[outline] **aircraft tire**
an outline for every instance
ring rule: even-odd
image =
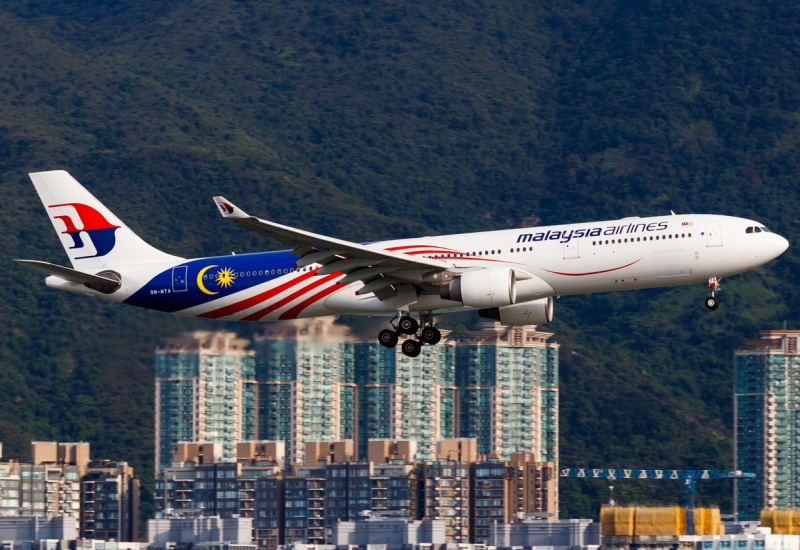
[[[711,310],[716,310],[719,306],[719,301],[716,297],[710,296],[705,300],[705,304],[708,309]]]
[[[419,327],[419,324],[416,320],[409,316],[404,316],[400,318],[397,324],[398,328],[398,331],[404,334],[412,335],[416,333]]]
[[[417,340],[411,339],[407,339],[402,343],[401,348],[404,354],[409,357],[417,357],[421,352],[421,344]]]
[[[398,337],[397,333],[391,330],[386,329],[381,331],[378,336],[378,342],[383,346],[389,348],[395,348],[398,342]]]
[[[420,334],[420,338],[421,342],[427,344],[432,345],[436,345],[441,339],[441,334],[439,330],[434,327],[430,326],[422,329]]]

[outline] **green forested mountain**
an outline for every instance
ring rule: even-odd
[[[0,0],[0,185],[7,203],[0,213],[3,287],[0,297],[0,433],[7,455],[26,455],[30,438],[90,440],[94,455],[127,460],[152,477],[153,411],[152,352],[159,338],[190,328],[231,328],[248,335],[259,327],[174,318],[47,290],[39,276],[10,263],[16,257],[67,261],[25,173],[34,170],[65,168],[149,242],[175,254],[195,256],[276,248],[276,244],[221,220],[209,198],[220,193],[254,214],[355,241],[681,212],[721,213],[758,219],[796,243],[799,232],[800,11],[794,3],[768,0],[532,1],[353,2],[217,0]],[[792,247],[777,262],[726,282],[719,311],[704,310],[702,286],[563,298],[556,302],[555,339],[561,343],[561,460],[562,466],[730,468],[732,349],[760,328],[800,327],[797,257]],[[586,481],[563,481],[561,507],[564,517],[595,516],[606,487]],[[623,502],[680,500],[680,484],[617,483],[614,497]],[[711,483],[700,487],[699,500],[731,507],[730,487]],[[458,329],[475,323],[471,315],[443,320]]]

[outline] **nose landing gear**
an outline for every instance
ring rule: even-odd
[[[706,307],[710,310],[715,310],[719,307],[720,301],[715,297],[716,292],[721,290],[717,277],[713,277],[708,279],[708,296],[705,302]]]
[[[418,339],[408,338],[401,345],[401,349],[406,356],[417,357],[421,352],[422,344],[435,345],[441,340],[441,332],[433,326],[433,313],[420,313],[420,323],[405,313],[399,311],[391,323],[394,330],[385,329],[378,334],[378,342],[385,347],[392,348],[397,346],[400,334],[415,335],[419,329]],[[421,324],[423,328],[419,331]]]

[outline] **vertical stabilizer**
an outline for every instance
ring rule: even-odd
[[[73,267],[78,270],[163,262],[180,259],[153,248],[142,240],[66,171],[49,171],[29,174]]]

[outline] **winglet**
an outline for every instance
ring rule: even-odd
[[[213,198],[224,218],[249,218],[250,216],[223,197],[219,196],[212,197]]]

